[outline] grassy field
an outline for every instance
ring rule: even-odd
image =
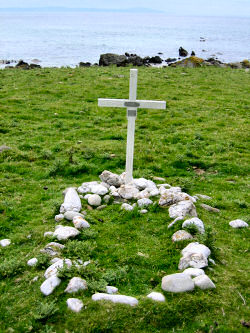
[[[0,154],[0,239],[10,238],[12,242],[9,247],[0,248],[0,332],[178,332],[242,332],[247,331],[241,321],[249,322],[248,294],[249,266],[249,230],[231,229],[227,223],[239,217],[249,223],[249,196],[248,187],[249,156],[248,152],[249,74],[243,70],[212,68],[185,69],[181,68],[139,68],[138,99],[167,100],[167,110],[139,110],[136,124],[134,177],[165,177],[167,182],[174,186],[180,186],[191,195],[198,193],[209,195],[214,199],[205,203],[220,209],[220,213],[207,212],[197,204],[198,216],[204,221],[207,233],[196,238],[210,247],[217,265],[206,272],[216,285],[216,289],[211,291],[196,290],[190,293],[177,294],[165,293],[166,301],[160,305],[144,298],[151,291],[161,291],[161,280],[164,275],[178,272],[179,252],[186,244],[172,244],[171,235],[180,228],[181,222],[170,229],[166,229],[171,220],[166,209],[154,207],[145,216],[135,212],[121,212],[118,205],[110,205],[102,211],[88,211],[87,219],[91,225],[90,229],[81,233],[77,240],[67,241],[63,256],[72,259],[93,260],[84,271],[62,271],[63,281],[51,296],[44,297],[40,291],[44,271],[48,264],[48,258],[38,253],[49,241],[42,236],[45,231],[53,231],[55,226],[54,217],[63,201],[62,191],[69,186],[80,186],[83,181],[98,180],[98,175],[105,169],[118,173],[124,172],[126,141],[126,111],[122,109],[97,108],[97,97],[124,98],[128,96],[129,68],[69,68],[22,71],[17,69],[0,71],[0,145],[8,145],[11,149]],[[102,291],[106,284],[118,286],[120,293],[137,297],[140,304],[135,308],[119,305],[96,303],[90,300],[94,291]],[[89,288],[75,296],[83,300],[84,308],[78,315],[67,310],[65,288],[71,276],[81,276],[87,280]],[[27,266],[27,260],[33,257],[39,257],[39,265],[33,269]],[[34,276],[39,276],[38,281],[32,282]]]

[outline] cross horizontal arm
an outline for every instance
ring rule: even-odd
[[[99,98],[98,101],[98,106],[103,107],[130,107],[129,102],[130,104],[131,102],[131,107],[143,108],[154,109],[165,109],[166,107],[166,102],[164,101],[158,101],[142,100],[130,101],[126,99],[105,99]],[[133,105],[132,103],[136,103],[136,105]]]

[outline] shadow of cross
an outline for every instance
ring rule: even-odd
[[[128,121],[127,134],[126,162],[126,171],[125,182],[126,184],[130,183],[133,179],[133,167],[134,145],[135,122],[137,115],[137,108],[162,109],[166,109],[166,102],[164,101],[139,100],[137,100],[137,79],[138,69],[130,69],[130,78],[129,99],[108,99],[98,98],[98,106],[103,107],[116,107],[127,108],[127,117]]]

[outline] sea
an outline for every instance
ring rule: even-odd
[[[73,67],[82,62],[98,63],[100,54],[107,53],[123,54],[127,52],[141,56],[153,56],[161,53],[162,59],[173,58],[178,58],[178,50],[181,45],[189,52],[194,51],[198,57],[206,58],[215,57],[224,62],[235,62],[250,58],[250,18],[245,17],[220,17],[172,16],[162,13],[137,13],[115,12],[0,12],[0,60],[17,60],[22,59],[27,62],[38,60],[41,66],[68,66]]]

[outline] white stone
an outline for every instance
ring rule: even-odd
[[[60,226],[60,227],[56,229],[53,235],[59,240],[67,240],[68,238],[75,237],[80,233],[76,228],[67,226]]]
[[[3,247],[9,246],[11,244],[11,240],[9,239],[4,239],[0,240],[0,245]]]
[[[82,184],[77,190],[78,192],[82,194],[90,192],[90,187],[94,185],[98,185],[100,183],[96,181],[91,181],[93,182],[88,182],[82,183]]]
[[[147,189],[146,189],[142,191],[137,194],[136,199],[138,199],[149,198],[150,196],[150,194]]]
[[[59,214],[55,216],[55,221],[58,222],[62,221],[64,218],[64,214]]]
[[[81,209],[81,201],[75,188],[71,187],[65,190],[65,192],[64,202],[61,206],[60,211],[60,213],[63,213],[67,211],[74,211],[79,212]]]
[[[48,267],[44,274],[44,277],[47,279],[52,276],[56,276],[57,275],[59,270],[63,268],[64,265],[66,265],[69,269],[72,265],[72,263],[70,259],[61,259],[55,262],[55,263]]]
[[[64,218],[68,220],[69,221],[73,221],[73,218],[77,216],[83,217],[84,219],[84,214],[82,214],[78,212],[70,211],[68,211],[64,213]]]
[[[186,255],[181,258],[179,263],[178,268],[180,270],[186,269],[188,267],[199,268],[203,268],[208,266],[208,261],[206,257],[201,253],[192,253]]]
[[[120,195],[118,193],[118,189],[116,187],[112,186],[110,186],[109,192],[110,190],[110,195],[114,197],[120,197]]]
[[[87,288],[87,282],[85,280],[78,277],[73,277],[69,282],[69,283],[66,289],[65,288],[65,292],[70,293],[75,293],[79,291],[80,290],[86,290]]]
[[[190,200],[191,202],[195,202],[196,200],[192,197],[186,193],[179,191],[180,188],[176,187],[172,187],[169,189],[162,189],[162,186],[160,189],[161,196],[159,201],[159,205],[162,206],[167,206],[175,204],[182,201]]]
[[[116,294],[118,292],[118,288],[111,286],[106,286],[106,290],[108,294]]]
[[[134,208],[132,205],[125,203],[124,202],[121,206],[121,209],[128,211],[132,211]]]
[[[120,185],[124,184],[124,183],[119,175],[113,173],[109,171],[105,170],[105,172],[104,170],[100,176],[99,176],[102,181],[110,185],[111,186],[119,187]]]
[[[38,262],[38,259],[37,258],[33,258],[29,260],[28,259],[27,265],[30,266],[36,266]]]
[[[237,220],[234,220],[230,222],[229,221],[229,225],[233,228],[242,228],[250,226],[248,225],[249,224],[244,221],[239,219],[235,219]]]
[[[147,209],[144,209],[140,210],[141,215],[142,214],[144,214],[148,213],[148,210]]]
[[[166,188],[171,188],[171,185],[167,183],[162,183],[164,184],[157,184],[158,189],[159,188],[163,187],[165,188],[168,187]]]
[[[169,207],[169,216],[172,218],[183,217],[187,215],[197,217],[197,214],[196,209],[192,201],[188,200],[184,200],[186,201],[181,201]]]
[[[61,281],[57,276],[51,276],[50,278],[46,279],[40,287],[41,292],[46,296],[50,295],[54,290],[56,287],[60,285]]]
[[[79,216],[77,216],[73,218],[73,223],[75,228],[78,229],[82,229],[89,228],[90,226],[88,222],[86,220]]]
[[[90,188],[90,192],[96,194],[100,195],[104,195],[108,193],[108,189],[104,186],[100,184],[96,185],[91,185]]]
[[[126,304],[131,306],[135,306],[138,304],[138,300],[136,298],[128,296],[122,295],[112,295],[104,293],[97,293],[92,296],[92,300],[95,301],[99,301],[103,300],[110,301],[114,303]]]
[[[123,185],[118,189],[118,193],[122,198],[130,200],[131,199],[135,199],[139,192],[139,190],[132,184],[126,184],[128,185]]]
[[[44,237],[46,237],[50,238],[54,236],[54,233],[50,231],[44,233]]]
[[[152,189],[150,192],[150,197],[152,196],[155,197],[153,196],[158,196],[160,193],[158,189],[156,188],[157,189]]]
[[[184,219],[183,218],[182,216],[179,217],[175,218],[175,220],[168,225],[168,228],[170,228],[177,222]]]
[[[51,258],[50,263],[51,265],[55,263],[60,260],[62,259],[58,257],[56,257],[52,259]]]
[[[109,196],[111,195],[106,195],[103,197],[103,201],[106,203],[109,203],[111,197]]]
[[[183,292],[190,291],[194,289],[194,283],[192,280],[189,275],[181,273],[178,273],[169,275],[163,277],[162,282],[162,289],[165,291],[178,293],[179,292]]]
[[[216,265],[215,261],[211,258],[209,258],[209,262],[210,262],[214,265]]]
[[[148,184],[148,180],[144,178],[140,178],[138,179],[133,179],[133,183],[140,191],[145,189],[146,188]]]
[[[65,245],[55,242],[51,242],[47,244],[45,248],[48,247],[50,247],[62,250],[63,249],[65,248]]]
[[[83,199],[88,200],[88,198],[92,195],[90,194],[91,193],[87,194],[83,197]]]
[[[204,270],[197,268],[188,268],[186,269],[181,273],[183,273],[189,275],[191,277],[196,277],[200,275],[204,275],[205,274]]]
[[[71,298],[67,299],[67,305],[70,310],[77,313],[80,312],[83,306],[83,302],[80,300],[76,298]]]
[[[198,287],[203,290],[216,288],[216,286],[215,285],[207,275],[200,275],[196,277],[193,280],[196,287]]]
[[[209,200],[213,199],[211,197],[206,195],[200,194],[196,194],[194,195],[200,199]]]
[[[147,198],[142,198],[144,199],[139,199],[137,202],[138,206],[142,208],[142,207],[146,207],[152,204],[153,202],[153,201]]]
[[[182,225],[182,228],[186,228],[186,227],[194,225],[202,235],[205,231],[205,229],[203,221],[196,217],[193,218],[189,219],[185,221]]]
[[[156,292],[152,292],[146,296],[148,297],[146,298],[149,298],[155,301],[161,302],[165,302],[165,297],[162,293]]]
[[[193,242],[189,244],[181,251],[181,254],[184,256],[195,253],[200,253],[204,255],[204,257],[208,258],[211,253],[210,249],[206,246],[197,242]]]
[[[192,235],[184,230],[179,230],[173,234],[172,237],[172,241],[174,242],[186,240],[191,239],[193,239]]]
[[[101,204],[101,197],[97,194],[92,194],[94,195],[90,195],[88,198],[88,201],[89,205],[94,206],[100,206]]]
[[[38,281],[39,277],[40,276],[36,276],[30,281],[34,282]]]

